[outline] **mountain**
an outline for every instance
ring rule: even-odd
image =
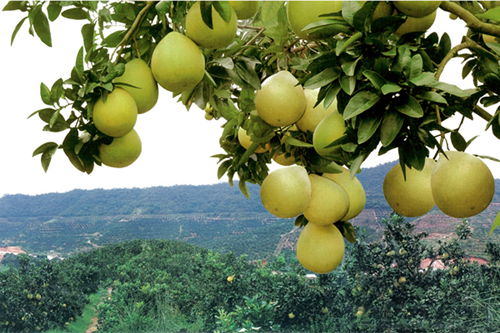
[[[0,199],[0,246],[20,246],[32,253],[63,255],[111,243],[134,239],[175,239],[221,251],[232,251],[238,254],[247,254],[251,258],[262,258],[278,253],[284,249],[293,248],[298,232],[293,225],[293,220],[275,218],[264,209],[259,198],[259,186],[249,184],[250,200],[241,194],[237,186],[232,187],[224,184],[194,186],[190,185],[163,187],[103,190],[74,190],[69,192],[38,195],[6,195]],[[391,210],[383,198],[382,185],[384,176],[396,162],[392,162],[363,170],[358,176],[367,194],[367,203],[364,211],[353,221],[369,241],[379,237],[382,227],[379,220],[389,215]],[[417,224],[417,229],[431,234],[431,240],[451,236],[459,220],[448,218],[435,210],[423,217],[411,220]],[[493,204],[482,214],[469,220],[474,232],[471,248],[473,252],[480,253],[492,221],[500,205],[500,181],[496,180],[497,191]],[[499,240],[495,234],[491,239]]]

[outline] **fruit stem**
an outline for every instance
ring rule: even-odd
[[[500,38],[500,26],[498,25],[483,22],[480,20],[473,14],[459,5],[451,1],[442,1],[440,7],[442,9],[448,12],[452,13],[456,15],[466,22],[467,26],[472,29],[479,32],[495,36]]]

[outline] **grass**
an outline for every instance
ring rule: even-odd
[[[82,315],[77,318],[66,327],[64,328],[58,328],[45,331],[45,333],[85,333],[92,321],[92,319],[96,314],[96,306],[106,294],[106,290],[102,289],[96,293],[89,296],[89,303],[85,306],[83,310]]]

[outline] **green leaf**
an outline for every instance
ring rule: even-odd
[[[484,19],[488,19],[493,21],[500,22],[500,6],[497,5],[497,7],[490,9],[487,11],[483,13],[475,15],[477,16]]]
[[[51,47],[52,43],[49,23],[47,17],[43,11],[41,5],[36,7],[30,15],[32,15],[32,19],[31,19],[34,29],[40,40],[48,46]]]
[[[341,88],[339,87],[341,86],[334,85],[332,84],[328,90],[325,96],[323,103],[324,108],[327,109],[336,99],[336,97]]]
[[[414,97],[410,96],[409,95],[407,103],[400,105],[395,105],[395,109],[401,113],[402,113],[410,117],[416,118],[420,118],[423,117],[424,113],[423,109],[419,103]]]
[[[46,151],[54,149],[54,148],[57,149],[58,145],[57,143],[53,142],[47,142],[37,147],[32,154],[32,157],[43,153]]]
[[[457,131],[453,131],[450,135],[451,140],[454,147],[457,151],[465,151],[465,150],[467,147],[467,143],[466,141],[461,134]]]
[[[257,90],[261,89],[260,80],[256,72],[248,66],[243,63],[239,62],[235,65],[235,70],[239,77],[253,88]]]
[[[48,17],[51,22],[56,20],[58,18],[62,8],[59,2],[57,1],[50,1],[50,2],[47,8]]]
[[[338,78],[340,74],[339,74],[338,70],[335,69],[331,67],[328,68],[315,75],[307,80],[304,84],[304,88],[309,89],[315,89],[323,87],[332,82]]]
[[[125,35],[127,31],[125,30],[119,30],[121,31],[116,31],[107,36],[103,41],[103,46],[110,47],[112,48],[117,47]]]
[[[475,89],[462,90],[462,89],[455,85],[450,84],[442,82],[438,82],[436,83],[431,86],[435,88],[443,91],[450,94],[458,97],[465,98],[472,96],[477,90]]]
[[[40,85],[40,95],[43,102],[48,105],[51,105],[50,91],[48,87],[42,82]]]
[[[493,222],[488,234],[491,235],[495,229],[499,226],[500,226],[500,211],[499,211],[496,216]]]
[[[354,61],[349,62],[345,63],[342,64],[341,67],[344,73],[349,76],[354,76],[357,63],[361,60],[361,56]]]
[[[238,183],[240,191],[245,195],[245,197],[249,199],[250,198],[250,194],[246,185],[246,182],[244,180],[240,180]]]
[[[345,221],[340,221],[335,223],[335,225],[339,230],[344,238],[349,242],[351,243],[355,243],[356,241],[356,231],[352,223]]]
[[[386,147],[392,143],[399,133],[402,127],[404,122],[404,118],[397,112],[387,112],[384,116],[380,130],[380,140],[383,146]]]
[[[377,130],[381,123],[382,119],[381,117],[373,116],[369,117],[365,117],[361,119],[357,130],[358,144],[362,144],[368,141],[374,134]]]
[[[84,68],[84,64],[83,47],[81,47],[77,55],[74,68],[80,78],[84,77],[83,76]]]
[[[85,50],[87,53],[92,48],[94,41],[94,26],[96,26],[92,23],[89,23],[82,26],[81,32],[83,39]]]
[[[286,10],[285,3],[284,1],[260,1],[260,20],[259,25],[266,29],[264,31],[264,35],[274,40],[275,45],[281,48],[287,42],[289,30],[288,29],[288,22]]]
[[[26,1],[9,1],[6,6],[1,10],[5,11],[22,10],[24,10],[26,7]]]
[[[420,54],[417,54],[413,56],[411,61],[410,66],[409,78],[411,79],[416,77],[422,73],[423,67],[423,62],[422,58]]]
[[[428,72],[424,72],[419,75],[409,80],[412,83],[417,86],[427,86],[435,84],[437,81],[435,78],[434,73]]]
[[[294,222],[294,225],[297,227],[303,227],[307,225],[308,223],[308,221],[306,217],[302,214],[298,216],[297,217]]]
[[[73,8],[63,11],[61,15],[66,18],[77,20],[81,20],[88,19],[89,17],[88,12],[84,10],[81,8]]]
[[[15,27],[12,34],[11,39],[11,45],[12,45],[17,34],[20,29],[25,21],[28,17],[25,17],[19,21]]]
[[[211,29],[213,29],[212,10],[212,2],[210,1],[200,1],[200,9],[203,22]]]
[[[386,81],[381,75],[374,71],[370,70],[366,70],[361,73],[372,83],[372,84],[376,89],[380,90],[383,85],[386,84]]]
[[[75,151],[75,146],[80,143],[78,136],[78,131],[74,128],[69,131],[64,140],[62,144],[63,150],[66,155],[75,168],[82,172],[86,171],[84,166],[82,162]]]
[[[225,1],[214,1],[213,3],[213,7],[222,18],[225,22],[230,22],[232,14],[231,6],[230,6],[229,2]]]
[[[448,104],[446,99],[444,97],[437,93],[433,91],[425,91],[425,92],[418,94],[415,96],[421,99],[426,100],[437,103],[445,104],[446,105]]]
[[[352,97],[345,108],[343,115],[344,120],[347,120],[351,118],[360,114],[369,109],[373,106],[380,100],[380,96],[375,93],[370,91],[365,90],[359,92]]]
[[[362,162],[365,160],[366,156],[364,155],[359,155],[353,160],[349,169],[350,169],[350,173],[351,177],[353,177],[359,172]]]
[[[398,85],[393,83],[387,83],[383,85],[380,90],[385,95],[398,92],[401,91],[402,88]]]
[[[355,91],[356,83],[356,78],[353,76],[344,76],[340,78],[339,82],[342,89],[346,94],[351,95]]]
[[[289,135],[286,135],[284,141],[285,143],[290,145],[299,147],[312,148],[313,146],[312,144],[299,140]]]
[[[218,179],[221,179],[228,169],[232,164],[232,160],[225,160],[225,161],[221,163],[218,169],[217,174]]]

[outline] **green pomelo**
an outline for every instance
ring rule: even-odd
[[[209,28],[202,19],[200,3],[196,2],[189,10],[185,18],[186,35],[199,45],[205,48],[223,48],[230,44],[236,35],[237,25],[237,17],[234,9],[230,8],[231,12],[230,22],[226,22],[212,6],[212,19],[213,29]]]
[[[138,158],[141,153],[142,147],[141,141],[135,130],[132,130],[124,136],[118,138],[114,138],[112,142],[108,145],[102,143],[99,147],[99,156],[103,164],[111,167],[122,168],[132,164]]]
[[[393,1],[394,6],[401,12],[407,15],[415,18],[419,18],[424,17],[436,11],[440,5],[442,1]]]
[[[129,93],[123,89],[119,88],[115,88],[111,93],[107,94],[106,98],[102,97],[94,104],[92,117],[94,124],[98,130],[107,135],[113,137],[120,137],[126,134],[132,130],[136,122],[137,116],[137,107],[135,101]]]
[[[177,32],[169,32],[157,45],[153,52],[151,60],[151,70],[156,81],[165,89],[177,94],[187,90],[193,89],[203,78],[205,69],[205,60],[201,51],[197,45],[187,37]]]
[[[420,18],[416,18],[408,16],[405,22],[397,29],[395,33],[401,36],[408,33],[419,32],[425,32],[431,27],[435,20],[436,16],[436,12],[435,11],[430,14],[426,16]]]
[[[135,58],[126,63],[125,67],[125,71],[122,76],[114,79],[113,83],[124,83],[127,85],[120,85],[120,87],[129,93],[134,99],[137,105],[138,113],[143,113],[153,108],[158,99],[158,87],[150,68],[145,61],[139,58]]]
[[[342,137],[344,134],[346,129],[344,121],[342,115],[335,111],[326,116],[317,126],[313,134],[313,144],[314,148],[319,155],[325,156],[331,153],[335,153],[341,147],[337,145],[336,146],[328,147],[331,143]]]
[[[303,28],[314,22],[326,19],[328,17],[320,17],[320,15],[336,13],[342,10],[342,1],[289,1],[287,5],[287,15],[290,26],[294,33],[299,37],[303,39],[316,38],[321,36],[311,36],[304,31]]]
[[[257,13],[259,2],[257,1],[241,1],[229,0],[229,3],[231,6],[235,11],[238,19],[242,20],[251,18],[252,17]]]

